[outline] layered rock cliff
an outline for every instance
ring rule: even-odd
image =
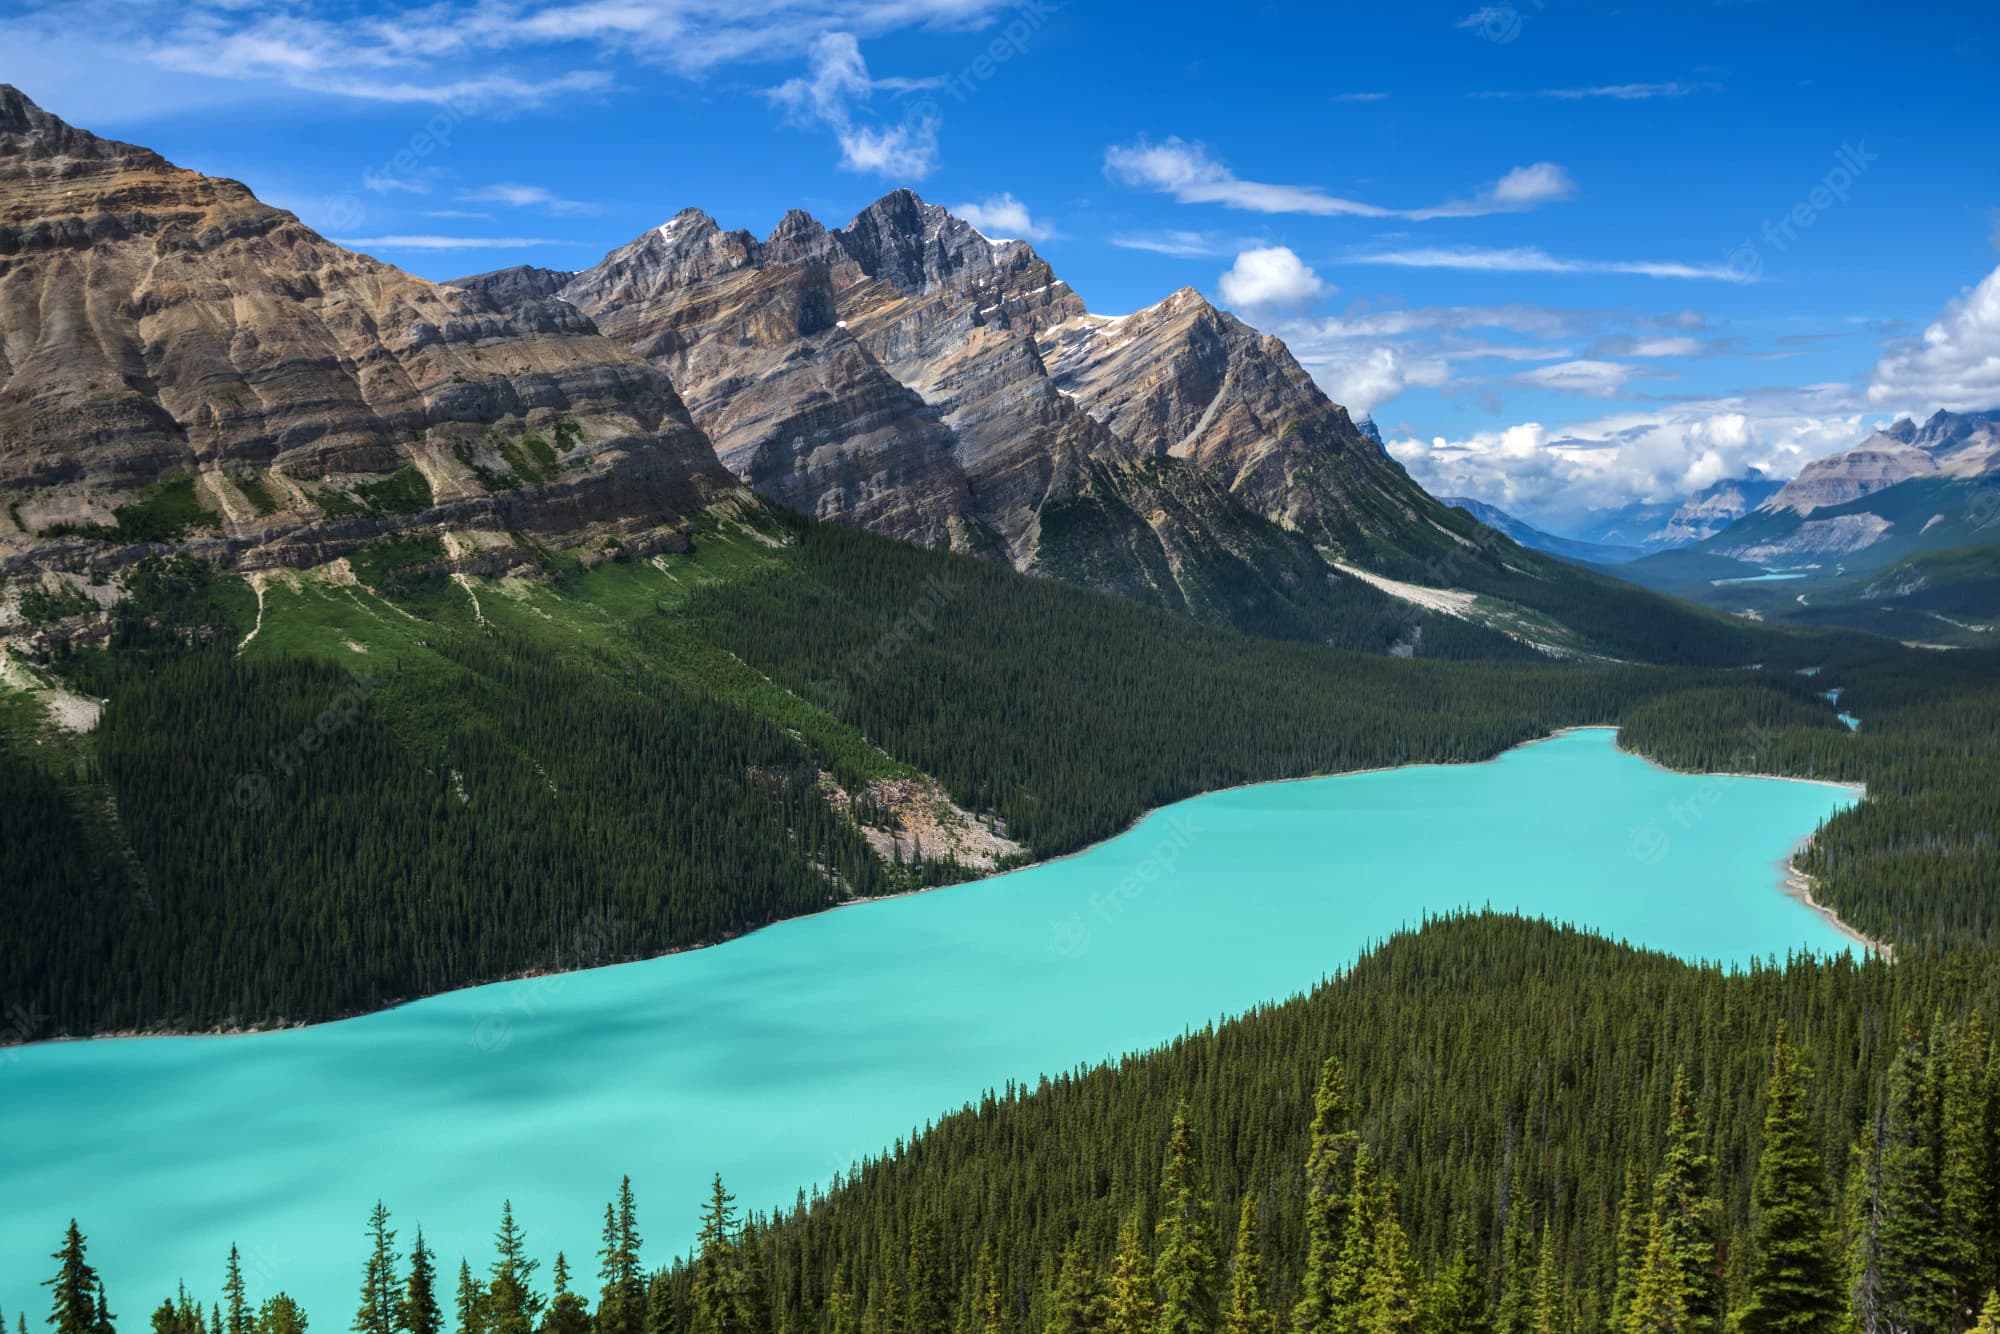
[[[665,540],[712,496],[734,488],[664,373],[601,335],[577,309],[522,288],[505,300],[433,284],[333,244],[237,183],[178,168],[150,151],[75,130],[10,87],[0,87],[0,485],[9,517],[0,521],[0,560],[16,567],[56,559],[118,562],[168,539],[185,539],[253,565],[320,561],[380,532],[420,525],[521,534],[552,543]]]

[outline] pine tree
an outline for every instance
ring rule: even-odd
[[[736,1221],[733,1205],[734,1197],[725,1190],[719,1173],[713,1180],[710,1199],[703,1212],[697,1243],[697,1255],[691,1280],[691,1318],[693,1334],[739,1334],[735,1319],[736,1308],[732,1291],[736,1257]]]
[[[395,1231],[388,1226],[390,1214],[379,1199],[371,1211],[368,1228],[370,1247],[365,1264],[360,1300],[352,1325],[355,1334],[396,1334],[397,1301],[396,1254],[394,1247]]]
[[[1648,1240],[1634,1292],[1621,1334],[1686,1334],[1695,1327],[1690,1308],[1687,1274],[1670,1228],[1656,1210],[1651,1217]]]
[[[1113,1258],[1105,1286],[1104,1327],[1106,1334],[1153,1334],[1157,1311],[1153,1293],[1153,1270],[1143,1242],[1138,1217],[1133,1214],[1121,1227],[1119,1246]]]
[[[442,1334],[443,1315],[437,1299],[435,1261],[419,1226],[409,1258],[409,1266],[401,1297],[398,1313],[398,1325],[403,1334]]]
[[[1268,1304],[1258,1221],[1258,1200],[1253,1194],[1245,1193],[1239,1212],[1239,1223],[1230,1273],[1230,1303],[1223,1327],[1225,1334],[1276,1334],[1276,1319]]]
[[[232,1242],[226,1264],[224,1288],[224,1295],[227,1302],[225,1334],[247,1334],[252,1316],[247,1300],[238,1247]]]
[[[1004,1310],[997,1265],[990,1239],[983,1244],[976,1264],[972,1291],[973,1301],[973,1317],[968,1323],[970,1334],[1001,1334],[1004,1326]]]
[[[746,1217],[740,1233],[735,1268],[730,1280],[730,1295],[735,1314],[735,1328],[759,1334],[771,1328],[771,1299],[763,1245],[754,1217]],[[936,1334],[944,1334],[941,1323]]]
[[[1635,1161],[1628,1165],[1621,1202],[1615,1245],[1615,1284],[1612,1298],[1610,1323],[1613,1330],[1620,1329],[1632,1302],[1640,1270],[1643,1264],[1649,1229],[1650,1197],[1640,1165]]]
[[[1344,1222],[1342,1246],[1328,1292],[1328,1310],[1319,1329],[1344,1334],[1357,1330],[1364,1286],[1373,1267],[1381,1205],[1380,1190],[1372,1152],[1365,1143],[1358,1147],[1353,1163],[1350,1199]]]
[[[681,1317],[675,1294],[672,1271],[664,1269],[656,1272],[648,1282],[645,1310],[646,1334],[681,1334]]]
[[[1841,1216],[1842,1263],[1841,1277],[1847,1312],[1841,1326],[1843,1334],[1873,1334],[1879,1327],[1880,1301],[1879,1232],[1881,1203],[1879,1137],[1872,1119],[1850,1149],[1849,1166],[1844,1186]]]
[[[907,1328],[910,1334],[944,1334],[948,1323],[950,1302],[948,1286],[939,1251],[938,1229],[934,1217],[924,1213],[912,1227],[906,1258]]]
[[[1696,1334],[1715,1329],[1720,1316],[1720,1282],[1715,1268],[1719,1249],[1715,1220],[1716,1208],[1710,1189],[1710,1161],[1702,1147],[1702,1129],[1685,1071],[1677,1071],[1672,1087],[1666,1149],[1662,1167],[1653,1184],[1653,1217],[1668,1260],[1679,1272],[1675,1285],[1682,1294],[1689,1330]]]
[[[1946,1329],[1950,1322],[1950,1275],[1942,1260],[1949,1250],[1943,1230],[1938,1148],[1940,1107],[1927,1040],[1913,1024],[1908,1024],[1890,1072],[1887,1109],[1881,1148],[1881,1200],[1878,1236],[1882,1315],[1891,1328],[1926,1331]]]
[[[1204,1182],[1198,1142],[1190,1122],[1189,1108],[1183,1103],[1177,1110],[1171,1129],[1161,1188],[1161,1212],[1155,1226],[1156,1249],[1153,1284],[1160,1298],[1155,1323],[1156,1334],[1208,1334],[1215,1324],[1217,1305],[1216,1279],[1219,1267],[1212,1232],[1212,1205]]]
[[[1843,1308],[1839,1275],[1825,1245],[1825,1195],[1822,1164],[1806,1116],[1805,1087],[1809,1076],[1780,1026],[1775,1040],[1753,1199],[1753,1266],[1746,1305],[1738,1317],[1741,1334],[1834,1334]]]
[[[827,1334],[859,1334],[859,1319],[845,1267],[836,1264],[826,1300],[826,1322]]]
[[[1460,1247],[1425,1287],[1419,1313],[1418,1328],[1425,1334],[1483,1334],[1490,1329],[1486,1283],[1467,1250]]]
[[[473,1275],[467,1262],[462,1258],[455,1299],[456,1325],[455,1334],[486,1334],[488,1327],[486,1311],[486,1295],[484,1287]]]
[[[1978,1321],[1972,1329],[1971,1334],[2000,1334],[2000,1291],[1989,1292]]]
[[[255,1319],[256,1334],[307,1334],[308,1322],[306,1312],[288,1295],[280,1292],[265,1300],[258,1309]]]
[[[543,1299],[531,1288],[532,1276],[539,1263],[527,1255],[524,1231],[515,1220],[510,1200],[504,1200],[500,1225],[495,1235],[496,1255],[486,1286],[484,1307],[488,1334],[532,1334],[543,1307]]]
[[[1104,1299],[1098,1283],[1095,1269],[1085,1255],[1080,1238],[1072,1236],[1063,1249],[1054,1285],[1047,1303],[1043,1334],[1083,1334],[1098,1327],[1103,1318]]]
[[[1534,1334],[1566,1334],[1566,1293],[1560,1266],[1554,1226],[1550,1225],[1543,1228],[1536,1269],[1531,1328]]]
[[[1997,1277],[1983,1264],[1991,1219],[1996,1164],[1990,1161],[1986,1066],[1989,1044],[1985,1028],[1975,1010],[1933,1060],[1943,1063],[1940,1098],[1940,1208],[1944,1251],[1939,1258],[1947,1274],[1949,1308],[1970,1318],[1982,1294]]]
[[[87,1245],[73,1218],[69,1224],[61,1248],[51,1256],[60,1263],[56,1275],[42,1284],[52,1289],[52,1307],[48,1322],[55,1334],[94,1334],[97,1326],[97,1295],[99,1288],[98,1276],[87,1260]]]
[[[1302,1294],[1293,1314],[1293,1324],[1300,1334],[1310,1334],[1328,1328],[1335,1307],[1333,1294],[1352,1195],[1352,1173],[1359,1137],[1352,1124],[1353,1114],[1344,1071],[1337,1057],[1325,1060],[1315,1092],[1306,1173],[1305,1229],[1306,1251]]]
[[[1413,1334],[1416,1328],[1416,1278],[1409,1240],[1401,1224],[1393,1185],[1384,1187],[1373,1227],[1368,1270],[1362,1282],[1355,1328],[1363,1334]]]
[[[541,1319],[540,1334],[591,1334],[592,1324],[590,1314],[582,1298],[570,1288],[566,1256],[559,1250],[552,1269],[552,1293]]]
[[[616,1202],[607,1204],[600,1256],[600,1295],[596,1321],[597,1334],[644,1334],[646,1290],[642,1278],[639,1252],[641,1243],[636,1228],[636,1211],[629,1175],[622,1178]]]

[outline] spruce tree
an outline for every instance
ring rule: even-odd
[[[2000,1276],[1988,1271],[1984,1262],[1993,1204],[1995,1165],[1990,1159],[1986,1066],[1989,1038],[1976,1010],[1952,1035],[1934,1061],[1942,1063],[1939,1140],[1941,1233],[1945,1247],[1940,1259],[1947,1274],[1949,1307],[1970,1320],[1985,1290]]]
[[[1157,1310],[1153,1294],[1153,1270],[1142,1237],[1139,1220],[1136,1214],[1127,1218],[1121,1229],[1118,1249],[1113,1257],[1105,1285],[1104,1328],[1107,1334],[1153,1334]]]
[[[1258,1222],[1258,1201],[1254,1195],[1246,1192],[1241,1204],[1229,1285],[1230,1301],[1223,1327],[1225,1334],[1276,1334],[1276,1322],[1268,1302]]]
[[[226,1334],[248,1334],[252,1314],[247,1300],[238,1247],[231,1243],[225,1271],[224,1294],[226,1302]]]
[[[827,1334],[860,1334],[859,1319],[845,1266],[835,1265],[825,1306]]]
[[[1927,1038],[1912,1024],[1906,1024],[1900,1048],[1890,1070],[1884,1132],[1881,1147],[1881,1199],[1878,1238],[1882,1315],[1891,1328],[1918,1331],[1944,1330],[1950,1325],[1950,1274],[1943,1260],[1951,1248],[1943,1232],[1942,1193],[1938,1154],[1940,1104]]]
[[[1324,1061],[1315,1093],[1305,1177],[1305,1266],[1300,1299],[1293,1313],[1293,1324],[1300,1334],[1314,1334],[1329,1327],[1334,1308],[1333,1294],[1352,1195],[1352,1173],[1359,1137],[1353,1125],[1353,1112],[1344,1071],[1337,1057]]]
[[[258,1309],[255,1319],[256,1334],[307,1334],[308,1319],[305,1311],[287,1294],[280,1292],[265,1300]]]
[[[1160,1213],[1155,1226],[1156,1247],[1154,1286],[1160,1299],[1155,1321],[1156,1334],[1208,1334],[1216,1322],[1218,1265],[1212,1227],[1212,1206],[1205,1184],[1198,1145],[1186,1104],[1180,1105],[1174,1117],[1162,1179]]]
[[[927,1213],[920,1216],[911,1230],[906,1260],[907,1329],[913,1334],[945,1334],[949,1318],[950,1300],[947,1276],[943,1267],[937,1226],[933,1216]]]
[[[1368,1268],[1361,1286],[1357,1312],[1352,1324],[1361,1334],[1415,1334],[1417,1317],[1415,1295],[1418,1281],[1408,1237],[1400,1222],[1394,1185],[1384,1187],[1374,1221]]]
[[[1641,1167],[1635,1160],[1627,1168],[1620,1208],[1614,1255],[1615,1275],[1610,1322],[1614,1330],[1620,1328],[1632,1301],[1640,1270],[1643,1264],[1649,1229],[1650,1197]]]
[[[1686,1334],[1694,1328],[1687,1274],[1671,1229],[1656,1210],[1651,1216],[1648,1239],[1632,1301],[1626,1313],[1624,1327],[1616,1334]]]
[[[370,1214],[368,1227],[369,1245],[359,1303],[351,1327],[355,1334],[396,1334],[398,1294],[396,1273],[395,1230],[389,1227],[389,1212],[379,1199]]]
[[[435,1261],[419,1226],[409,1258],[409,1267],[401,1295],[397,1321],[403,1334],[442,1334],[443,1315],[437,1299]]]
[[[1979,1318],[1972,1330],[1972,1334],[2000,1334],[2000,1291],[1993,1291],[1988,1294]]]
[[[527,1255],[524,1231],[515,1220],[510,1200],[504,1200],[500,1223],[495,1235],[496,1255],[485,1289],[485,1315],[488,1334],[532,1334],[544,1305],[543,1298],[532,1289],[532,1276],[539,1263]]]
[[[1327,1312],[1317,1329],[1343,1334],[1357,1329],[1364,1287],[1373,1267],[1380,1212],[1382,1204],[1373,1153],[1365,1143],[1358,1147],[1353,1163],[1349,1204],[1344,1220],[1342,1245],[1328,1292]]]
[[[1822,1165],[1806,1116],[1805,1091],[1809,1075],[1793,1050],[1781,1024],[1775,1040],[1753,1196],[1753,1264],[1746,1304],[1738,1317],[1741,1334],[1834,1334],[1843,1308],[1839,1275],[1826,1247],[1825,1194]]]
[[[1073,1235],[1065,1245],[1058,1266],[1053,1289],[1047,1301],[1043,1334],[1084,1334],[1099,1327],[1103,1319],[1104,1301],[1095,1268],[1085,1254],[1080,1238]]]
[[[615,1202],[607,1205],[599,1260],[600,1295],[596,1321],[597,1334],[644,1334],[646,1291],[641,1272],[640,1239],[636,1229],[636,1210],[629,1176],[624,1176]]]
[[[1543,1228],[1536,1270],[1531,1328],[1534,1334],[1566,1334],[1566,1295],[1556,1241],[1556,1229],[1552,1224]]]
[[[87,1244],[73,1218],[68,1225],[61,1248],[52,1255],[59,1267],[54,1277],[42,1283],[51,1289],[51,1313],[47,1321],[55,1334],[94,1334],[97,1324],[98,1276],[87,1260]]]
[[[733,1286],[736,1261],[736,1219],[733,1207],[734,1198],[724,1187],[719,1173],[713,1179],[710,1198],[703,1211],[690,1287],[690,1312],[693,1334],[738,1334]]]
[[[1461,1245],[1425,1286],[1419,1312],[1418,1328],[1425,1334],[1486,1334],[1491,1325],[1486,1283],[1468,1251]]]
[[[591,1316],[581,1296],[570,1289],[569,1273],[565,1255],[558,1250],[552,1270],[552,1292],[539,1326],[539,1334],[591,1334],[592,1326]]]
[[[1676,1285],[1682,1294],[1690,1334],[1703,1334],[1716,1328],[1721,1312],[1721,1291],[1716,1267],[1719,1250],[1715,1204],[1710,1188],[1711,1163],[1702,1146],[1703,1131],[1684,1070],[1677,1071],[1672,1087],[1665,1154],[1661,1170],[1654,1180],[1652,1216],[1667,1259],[1679,1272]]]
[[[462,1259],[455,1297],[456,1334],[486,1334],[488,1327],[484,1286],[473,1275],[468,1262]]]

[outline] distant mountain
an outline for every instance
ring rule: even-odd
[[[1491,505],[1466,497],[1443,498],[1444,503],[1464,510],[1487,526],[1505,534],[1520,545],[1569,560],[1602,565],[1616,564],[1635,559],[1644,553],[1639,547],[1604,545],[1556,536],[1534,527]]]
[[[1779,492],[1785,484],[1754,469],[1744,475],[1716,482],[1692,495],[1676,509],[1664,524],[1648,536],[1644,545],[1665,548],[1682,546],[1708,538],[1757,508]]]
[[[1638,502],[1612,510],[1596,511],[1583,523],[1569,525],[1572,539],[1608,546],[1637,548],[1644,555],[1702,541],[1767,501],[1783,484],[1754,469],[1740,476],[1715,482],[1682,500]]]
[[[2000,470],[2000,410],[1978,413],[1938,412],[1922,425],[1904,417],[1852,449],[1809,464],[1794,481],[1773,496],[1764,507],[1808,517],[1816,510],[1839,506],[1906,481],[1924,477],[1977,478]]]
[[[1842,624],[1910,637],[1913,627],[1886,615],[1895,606],[1978,621],[1990,585],[1979,557],[1943,558],[1940,553],[1982,549],[2000,539],[2000,412],[1939,413],[1920,424],[1905,418],[1845,452],[1812,465],[1758,508],[1706,539],[1633,562],[1620,572],[1637,582],[1727,608],[1810,624]]]
[[[1382,448],[1379,433],[1327,398],[1285,346],[1185,288],[1130,316],[1097,316],[1026,242],[994,240],[907,190],[895,190],[834,229],[795,209],[762,239],[688,208],[575,273],[516,267],[456,281],[498,303],[561,300],[669,376],[726,467],[758,494],[807,513],[901,539],[988,557],[1260,633],[1322,639],[1356,617],[1379,617],[1388,597],[1437,612],[1413,585],[1477,593],[1453,613],[1562,652],[1642,632],[1650,643],[1670,614],[1614,583],[1532,556],[1425,493]]]

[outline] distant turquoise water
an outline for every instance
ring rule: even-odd
[[[545,1263],[559,1246],[589,1275],[604,1205],[623,1171],[633,1175],[650,1263],[686,1247],[708,1176],[719,1169],[742,1203],[768,1209],[990,1087],[1157,1044],[1189,1028],[1307,988],[1391,933],[1453,908],[1486,905],[1560,919],[1686,957],[1728,960],[1849,948],[1837,931],[1779,889],[1780,863],[1820,822],[1854,800],[1845,789],[1772,780],[1672,775],[1616,750],[1612,731],[1592,728],[1522,747],[1488,764],[1410,769],[1239,789],[1181,802],[1084,854],[979,883],[797,919],[713,949],[571,975],[479,987],[339,1024],[252,1037],[103,1040],[0,1052],[0,1309],[41,1329],[49,1254],[72,1213],[82,1222],[124,1328],[136,1328],[181,1278],[204,1300],[217,1293],[230,1241],[242,1246],[253,1301],[282,1288],[305,1302],[320,1334],[345,1330],[353,1313],[366,1211],[380,1194],[408,1243],[420,1221],[451,1275],[462,1253],[483,1269],[502,1197],[510,1197]]]

